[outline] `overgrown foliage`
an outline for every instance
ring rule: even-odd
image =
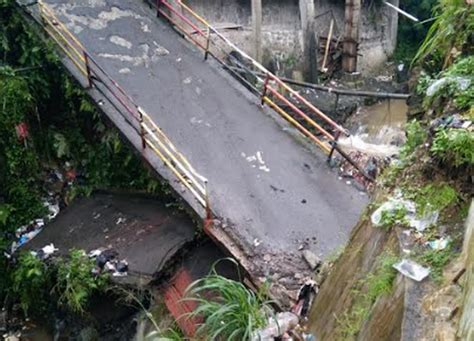
[[[435,6],[434,12],[436,19],[430,28],[425,39],[414,58],[414,62],[424,61],[427,65],[431,66],[442,65],[442,69],[450,65],[457,55],[467,50],[472,50],[472,45],[469,43],[474,31],[474,6],[464,0],[439,0],[438,6]]]
[[[93,260],[88,257],[83,250],[73,249],[70,253],[68,259],[61,259],[57,266],[57,274],[55,290],[59,295],[59,303],[67,307],[76,313],[84,313],[88,302],[92,294],[97,291],[101,291],[105,290],[107,279],[105,275],[94,276],[92,273],[95,265]]]
[[[442,128],[437,130],[436,134],[433,140],[433,143],[430,150],[434,156],[440,159],[443,163],[453,165],[454,167],[469,166],[474,166],[474,133],[470,131],[462,129],[446,129]]]
[[[412,155],[416,148],[424,142],[427,136],[426,129],[422,126],[420,122],[416,120],[411,120],[406,125],[406,136],[407,138],[405,143],[402,147],[400,153],[400,159],[403,160],[407,159],[408,157]]]
[[[425,265],[430,267],[431,271],[430,275],[433,279],[438,284],[442,282],[444,268],[452,258],[453,254],[452,245],[448,244],[446,248],[441,250],[429,249],[425,250],[418,258],[421,263]]]
[[[206,339],[211,340],[219,339],[228,340],[250,340],[253,334],[256,330],[265,326],[271,313],[270,302],[265,300],[265,295],[262,293],[255,293],[246,288],[242,283],[220,276],[214,268],[209,275],[193,283],[188,290],[189,299],[197,303],[197,307],[188,317],[201,317],[205,320],[198,329],[198,334]]]
[[[436,4],[438,0],[406,0],[400,3],[400,7],[407,12],[413,15],[421,21],[416,23],[402,15],[398,16],[398,33],[397,46],[393,58],[397,61],[403,62],[409,64],[416,54],[418,48],[425,38],[431,23],[429,20],[432,14],[433,8]]]
[[[47,309],[49,294],[48,290],[50,287],[50,274],[45,264],[29,252],[25,252],[20,257],[17,266],[12,275],[12,293],[18,296],[20,304],[26,316],[30,313],[38,315],[43,312],[47,311]]]
[[[13,0],[0,0],[0,219],[0,248],[4,251],[15,238],[14,231],[22,225],[27,224],[34,219],[43,217],[46,211],[42,201],[46,195],[45,180],[52,168],[63,172],[69,170],[77,176],[73,186],[54,194],[61,196],[67,204],[77,195],[87,195],[97,188],[105,189],[110,188],[134,189],[163,194],[163,187],[144,168],[142,162],[122,140],[119,134],[91,102],[85,92],[65,73],[53,48],[42,41],[17,12]],[[70,256],[75,262],[66,262],[59,273],[61,282],[56,289],[61,291],[63,303],[74,311],[81,311],[89,290],[93,288],[93,283],[83,283],[81,288],[78,283],[86,279],[86,265],[80,266],[78,253]],[[0,301],[4,299],[14,288],[25,293],[32,288],[11,285],[11,270],[15,267],[2,257],[0,264]],[[16,272],[17,282],[28,282],[27,274],[32,276],[38,271],[25,271]],[[25,306],[31,306],[26,294],[17,293],[16,297],[25,301]],[[31,261],[30,267],[35,265],[29,256],[23,262]]]

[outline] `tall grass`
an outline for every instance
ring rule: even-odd
[[[254,332],[258,329],[266,326],[268,319],[271,315],[270,301],[266,301],[264,293],[255,293],[246,288],[242,283],[224,277],[218,274],[213,266],[211,273],[206,277],[192,283],[187,292],[188,299],[198,303],[198,307],[188,316],[193,317],[200,317],[205,320],[199,327],[197,331],[198,335],[203,337],[207,340],[250,340]]]
[[[429,56],[433,59],[437,57],[442,59],[443,69],[449,65],[453,59],[453,48],[460,52],[464,49],[474,31],[474,6],[469,4],[464,0],[439,0],[438,4],[433,11],[438,14],[434,22],[430,28],[424,41],[420,47],[414,59],[412,64],[424,60]]]

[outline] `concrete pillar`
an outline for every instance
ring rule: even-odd
[[[301,27],[303,35],[303,66],[304,78],[309,81],[314,82],[316,81],[315,76],[315,65],[316,61],[314,57],[315,55],[312,50],[315,48],[314,35],[314,23],[315,13],[314,0],[299,0],[299,4],[301,23]]]
[[[344,71],[351,73],[357,71],[357,49],[359,41],[359,30],[361,10],[361,0],[346,0],[345,11],[345,32],[343,46],[343,54],[342,67]]]
[[[252,16],[253,41],[253,56],[258,62],[262,62],[263,55],[262,42],[262,0],[251,0]]]

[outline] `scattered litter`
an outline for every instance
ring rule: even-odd
[[[399,262],[393,265],[394,268],[404,275],[416,281],[420,282],[429,275],[430,269],[424,267],[413,261],[406,259],[404,259]]]
[[[396,216],[398,212],[403,211],[404,213],[403,221],[395,221],[398,223],[407,223],[410,227],[414,228],[420,233],[430,226],[436,223],[439,217],[439,211],[427,212],[421,217],[417,217],[416,206],[413,201],[402,199],[401,195],[397,195],[396,197],[390,198],[376,210],[375,210],[371,216],[371,220],[374,225],[379,226],[384,225],[383,217],[389,214]]]
[[[98,248],[100,249],[91,250],[88,255],[91,258],[96,258],[96,268],[91,271],[95,274],[99,274],[104,271],[112,273],[112,277],[120,277],[127,276],[128,266],[128,262],[125,260],[117,260],[118,254],[115,250],[109,249],[102,249]]]
[[[440,89],[444,88],[445,85],[450,83],[455,85],[459,90],[464,91],[470,86],[471,80],[472,79],[456,76],[450,76],[448,77],[444,77],[439,79],[435,81],[427,88],[426,93],[427,96],[430,97],[436,94]]]
[[[188,77],[182,81],[184,82],[182,83],[186,84],[190,84],[192,80],[192,78],[190,77]]]
[[[302,317],[306,317],[307,316],[314,298],[319,292],[319,288],[317,284],[314,280],[308,279],[301,287],[298,293],[296,301],[297,303],[292,307],[291,311],[295,314]]]
[[[428,241],[426,244],[431,248],[434,250],[444,250],[448,245],[450,241],[450,238],[446,238],[442,237],[442,238],[431,241]]]
[[[57,251],[59,250],[59,249],[55,247],[53,243],[50,244],[45,246],[40,250],[44,253],[44,254],[46,258],[53,254]]]
[[[269,317],[268,323],[265,327],[261,329],[256,331],[252,337],[252,341],[273,340],[280,337],[297,326],[299,321],[298,316],[293,313],[289,312],[283,312],[281,313],[277,313],[276,316]]]
[[[468,129],[473,123],[473,121],[458,114],[453,114],[455,115],[448,115],[440,117],[436,119],[431,122],[431,128],[437,129],[438,127],[449,128],[464,129]]]
[[[180,58],[182,57],[178,58],[177,57],[176,62],[179,62],[177,63],[181,62],[182,58]]]
[[[118,225],[124,223],[126,220],[126,218],[120,217],[117,219],[116,225]]]
[[[255,238],[253,242],[254,246],[257,247],[261,244],[261,241],[257,238]]]

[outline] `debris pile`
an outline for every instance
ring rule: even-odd
[[[92,271],[96,274],[99,274],[103,272],[107,272],[111,273],[115,277],[122,277],[127,276],[128,266],[128,262],[125,260],[118,260],[118,254],[115,250],[109,249],[97,249],[92,251],[87,255],[91,258],[94,258],[96,262],[96,268]]]

